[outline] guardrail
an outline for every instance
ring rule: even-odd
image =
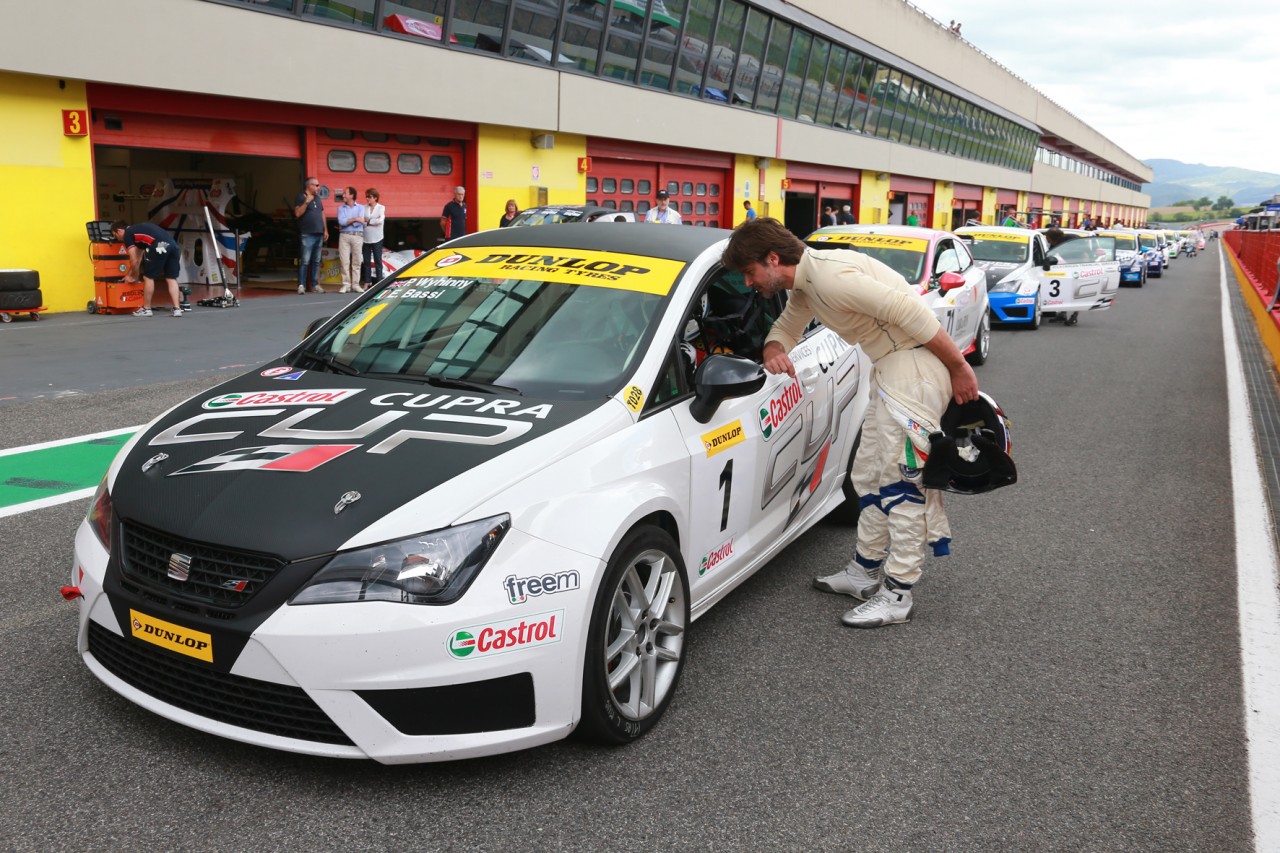
[[[1223,239],[1256,290],[1262,302],[1272,313],[1272,318],[1280,325],[1276,312],[1280,307],[1277,303],[1277,284],[1278,276],[1277,263],[1280,259],[1280,232],[1260,232],[1232,230],[1223,233]]]

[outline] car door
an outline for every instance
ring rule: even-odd
[[[1073,312],[1109,306],[1110,302],[1101,292],[1107,279],[1107,271],[1098,254],[1105,251],[1096,241],[1104,239],[1111,243],[1111,252],[1114,256],[1114,240],[1110,238],[1082,237],[1067,240],[1050,249],[1047,259],[1052,267],[1043,273],[1046,286],[1044,308],[1045,312]]]
[[[840,489],[851,444],[855,401],[862,379],[862,353],[828,330],[815,323],[791,354],[798,376],[767,376],[759,392],[722,401],[707,422],[700,422],[691,412],[693,364],[717,354],[733,353],[759,362],[759,352],[782,303],[762,300],[743,285],[741,275],[720,269],[710,276],[701,296],[692,303],[691,320],[712,328],[676,345],[679,357],[684,360],[686,395],[671,407],[690,461],[689,526],[684,547],[695,601],[730,583],[759,556],[817,508],[833,489]],[[747,327],[741,335],[725,336],[715,327],[717,302],[726,294],[755,301],[761,308],[742,317],[735,311],[734,320]]]
[[[936,244],[930,286],[936,288],[942,274],[946,272],[956,273],[966,278],[965,284],[938,295],[933,307],[944,327],[959,349],[963,351],[971,345],[976,337],[981,316],[977,287],[978,282],[985,280],[980,270],[975,270],[971,255],[959,241],[950,237],[943,237]]]
[[[1114,299],[1119,291],[1121,276],[1120,269],[1121,265],[1117,255],[1117,242],[1115,237],[1100,235],[1089,238],[1094,245],[1094,254],[1098,261],[1103,267],[1105,274],[1100,294],[1105,298]]]

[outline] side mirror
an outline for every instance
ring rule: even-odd
[[[747,358],[723,354],[707,357],[698,368],[694,376],[695,398],[690,407],[690,413],[698,423],[707,423],[714,415],[720,403],[727,399],[753,394],[764,386],[766,375],[761,365]]]
[[[1051,255],[1046,257],[1042,268],[1046,271],[1049,271],[1052,267],[1064,263],[1058,256]]]
[[[965,285],[967,280],[960,273],[948,271],[941,274],[939,278],[939,284],[941,292],[945,293],[949,291]]]
[[[314,332],[331,319],[330,317],[316,318],[308,324],[302,336],[303,340],[311,336]]]

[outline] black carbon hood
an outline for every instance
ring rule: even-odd
[[[551,401],[300,370],[270,377],[271,369],[237,378],[186,402],[145,431],[122,464],[111,492],[116,514],[123,521],[142,525],[193,542],[222,543],[291,560],[330,552],[378,518],[463,473],[569,423],[600,407],[605,401]],[[354,491],[361,497],[335,514],[335,506]],[[526,472],[511,471],[512,481]]]

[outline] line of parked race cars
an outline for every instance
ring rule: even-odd
[[[312,328],[283,356],[183,402],[139,430],[113,461],[76,535],[71,579],[61,594],[80,603],[76,648],[89,670],[116,693],[176,723],[247,743],[308,754],[402,762],[449,760],[531,747],[578,732],[612,745],[634,741],[656,725],[677,690],[690,624],[837,508],[854,521],[860,504],[848,476],[871,388],[869,358],[817,322],[791,354],[798,376],[766,375],[760,362],[764,338],[783,306],[784,293],[764,299],[719,262],[729,232],[708,228],[630,227],[576,224],[496,229],[458,238],[416,258]],[[971,363],[988,359],[992,319],[1030,326],[1111,306],[1123,277],[1140,285],[1192,243],[1153,232],[1073,232],[1054,246],[1042,231],[982,226],[946,230],[855,225],[822,228],[808,237],[809,246],[865,251],[902,273],[930,303]]]

